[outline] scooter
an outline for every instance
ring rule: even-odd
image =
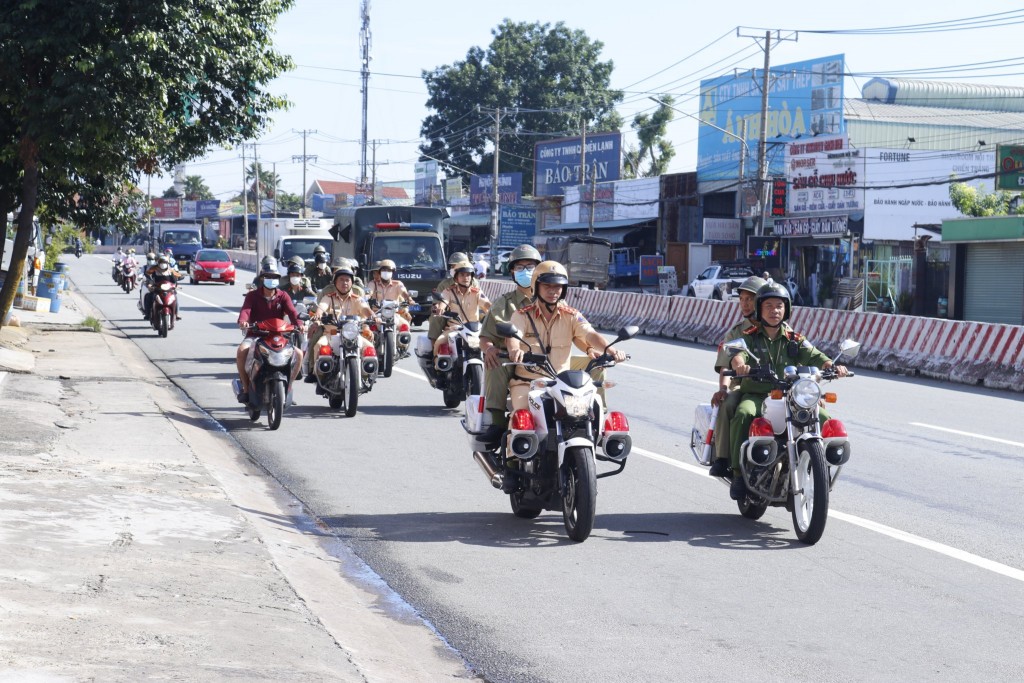
[[[169,331],[174,329],[176,301],[176,283],[173,278],[156,276],[151,285],[153,293],[152,306],[150,313],[150,324],[158,333],[159,337],[167,337]]]
[[[250,380],[250,386],[246,408],[251,421],[256,422],[265,408],[269,430],[276,430],[280,426],[284,410],[290,402],[292,386],[292,371],[297,358],[291,334],[296,328],[289,322],[282,319],[269,319],[248,327],[246,332],[255,330],[258,336],[255,351],[247,361],[245,369]],[[241,382],[236,378],[232,383],[236,394],[241,392]],[[300,311],[299,318],[304,319],[305,313]]]
[[[448,312],[441,315],[449,320],[446,332],[449,341],[439,344],[436,359],[431,341],[425,335],[418,337],[416,352],[417,358],[431,386],[442,391],[444,405],[449,408],[455,408],[469,396],[483,394],[484,367],[480,345],[480,333],[482,324],[478,322],[461,322],[457,313]],[[437,303],[444,303],[442,299],[434,295]]]
[[[128,257],[122,261],[121,268],[121,287],[125,293],[131,293],[137,285],[138,271],[138,265],[134,258]]]
[[[483,396],[467,401],[467,412],[462,424],[469,437],[474,459],[493,485],[509,495],[512,511],[517,518],[534,519],[544,510],[561,510],[567,534],[573,541],[582,542],[588,538],[593,528],[596,512],[597,479],[621,473],[625,468],[632,444],[627,417],[618,411],[607,412],[597,391],[600,386],[611,386],[611,382],[594,382],[589,372],[595,368],[615,366],[614,357],[606,353],[590,362],[585,370],[567,370],[556,374],[546,354],[527,353],[519,364],[544,377],[533,380],[529,394],[529,408],[512,412],[509,430],[500,435],[488,428]],[[497,323],[497,334],[523,340],[512,323]],[[620,329],[612,345],[633,337],[640,331],[636,325]],[[596,461],[609,462],[617,468],[597,474]]]

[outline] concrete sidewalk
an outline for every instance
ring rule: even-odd
[[[251,462],[230,436],[172,385],[133,344],[108,328],[99,333],[78,325],[90,312],[87,302],[70,291],[57,314],[12,311],[24,327],[5,326],[0,332],[0,665],[0,682],[145,681],[431,681],[476,679],[461,659],[403,602],[338,541],[322,533],[297,502]]]

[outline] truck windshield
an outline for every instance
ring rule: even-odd
[[[199,245],[199,238],[197,233],[189,231],[165,231],[162,238],[164,243],[172,245],[176,244],[181,245]]]
[[[314,258],[314,250],[318,245],[322,245],[330,255],[333,241],[329,238],[289,238],[284,241],[282,247],[281,260],[286,261],[292,257],[297,255],[307,261],[312,261]]]
[[[432,234],[421,236],[378,236],[374,241],[372,259],[372,263],[385,259],[390,259],[394,261],[399,269],[428,269],[445,268],[441,252],[439,240]]]

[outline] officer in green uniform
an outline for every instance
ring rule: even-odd
[[[540,253],[532,245],[524,244],[515,248],[510,255],[509,270],[517,286],[512,290],[498,297],[493,303],[482,324],[481,335],[481,348],[484,354],[486,407],[491,414],[492,424],[503,433],[508,424],[505,410],[509,383],[515,367],[503,365],[498,354],[505,346],[504,339],[497,334],[496,327],[498,322],[509,322],[513,313],[531,302],[533,293],[531,283],[534,268],[542,261]]]
[[[756,324],[746,329],[740,337],[763,364],[770,364],[778,376],[782,376],[786,365],[811,366],[823,369],[832,367],[832,360],[786,324],[791,312],[791,300],[787,289],[779,283],[769,282],[760,289],[757,296]],[[750,425],[754,418],[760,416],[764,400],[771,389],[770,385],[745,377],[741,382],[739,391],[741,395],[730,429],[731,465],[734,472],[739,472],[740,447],[748,436]],[[750,374],[749,354],[740,352],[731,359],[731,366],[738,376]],[[741,500],[746,494],[746,486],[741,476],[734,476],[729,493],[734,500]],[[839,377],[847,376],[847,367],[840,365],[835,369]],[[824,410],[819,410],[819,422],[824,423],[829,417]]]
[[[714,427],[714,460],[709,471],[710,476],[721,477],[730,477],[730,464],[729,431],[731,421],[740,398],[740,393],[736,391],[730,392],[730,378],[719,375],[719,390],[711,399],[712,405],[720,407]],[[756,323],[756,299],[759,289],[766,284],[766,280],[757,276],[750,276],[739,287],[739,298],[742,320],[730,329],[724,339],[725,343],[739,338],[745,329]],[[729,368],[729,355],[720,345],[715,365],[715,370],[718,374]],[[739,381],[731,380],[732,388],[738,388]]]
[[[314,262],[305,267],[305,274],[311,284],[311,288],[319,292],[325,287],[333,283],[333,274],[328,266],[329,260],[323,245],[317,245],[314,250]]]

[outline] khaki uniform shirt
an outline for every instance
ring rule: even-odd
[[[587,335],[594,332],[594,328],[579,311],[570,307],[562,302],[549,320],[541,314],[537,304],[528,305],[514,312],[510,320],[520,331],[520,335],[528,344],[527,352],[547,354],[552,365],[556,372],[561,372],[570,368],[569,360],[573,343],[582,348],[588,347]],[[522,368],[517,368],[517,372],[529,376]],[[522,342],[511,340],[522,347]]]
[[[375,280],[371,282],[368,292],[369,297],[376,300],[379,303],[387,300],[402,301],[406,301],[410,299],[408,291],[403,283],[396,280],[392,280],[386,284],[382,281]]]
[[[332,281],[332,283],[319,290],[317,302],[320,303],[327,295],[335,294],[337,291]],[[360,297],[364,297],[365,293],[361,285],[361,283],[353,282],[351,293],[355,294]]]
[[[333,314],[339,317],[349,315],[356,315],[362,318],[370,318],[374,315],[364,300],[358,295],[352,292],[343,297],[336,291],[321,297],[318,307],[321,313],[328,313]]]
[[[756,320],[749,318],[745,318],[730,329],[726,335],[722,344],[719,345],[715,366],[715,372],[717,373],[724,369],[731,369],[729,355],[724,348],[725,343],[739,339],[745,330],[757,324]]]
[[[442,293],[442,297],[449,305],[449,310],[457,313],[462,322],[476,322],[480,320],[480,311],[481,307],[489,308],[490,302],[478,287],[469,287],[465,294],[461,294],[457,286],[451,286]]]

